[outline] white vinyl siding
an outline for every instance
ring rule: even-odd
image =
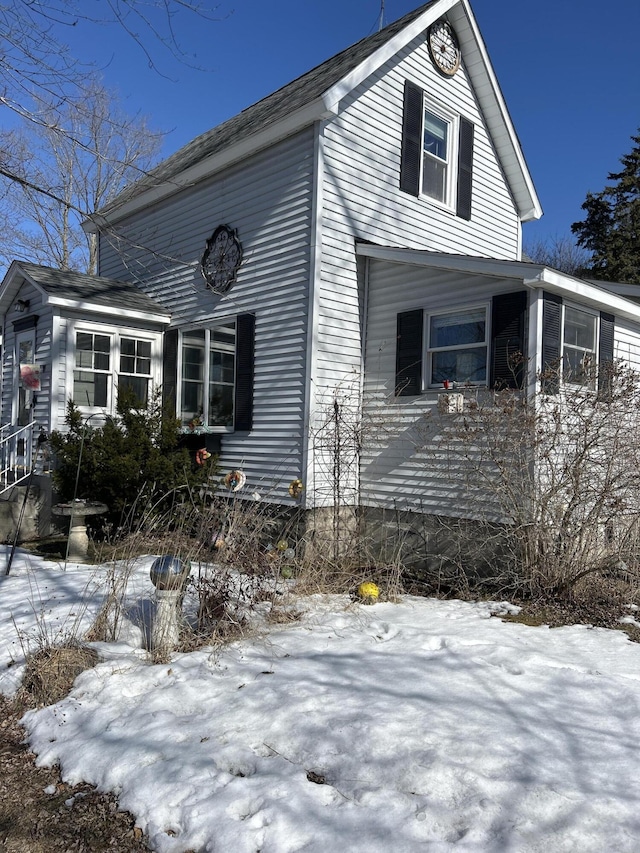
[[[120,224],[131,240],[119,247],[111,235],[101,237],[100,274],[130,280],[172,312],[172,324],[181,328],[204,328],[245,312],[255,314],[254,428],[248,433],[223,434],[221,467],[245,469],[250,487],[269,494],[275,500],[288,500],[287,483],[301,475],[305,425],[306,362],[308,325],[314,157],[314,130],[310,128],[194,187],[188,188]],[[235,283],[224,298],[210,292],[199,272],[199,263],[207,240],[221,223],[237,229],[244,257]],[[144,252],[131,249],[132,242],[149,248]]]
[[[616,318],[614,329],[614,360],[621,360],[635,370],[640,372],[640,328],[636,327],[630,322]]]
[[[338,118],[327,125],[325,135],[326,177],[324,191],[324,209],[332,213],[337,225],[348,225],[353,236],[377,243],[505,259],[520,259],[520,226],[515,207],[470,85],[462,67],[452,80],[446,80],[433,68],[424,40],[420,38],[407,48],[401,61],[392,60],[380,70],[375,80],[367,80],[350,96]],[[401,191],[399,183],[404,82],[407,78],[427,92],[426,108],[445,116],[464,116],[474,124],[473,211],[471,221],[466,221],[421,195],[419,199]]]
[[[451,470],[442,471],[434,463],[434,447],[430,446],[426,417],[437,415],[439,399],[444,392],[442,388],[427,389],[418,397],[395,397],[397,316],[399,312],[423,309],[428,316],[445,316],[450,313],[463,313],[473,306],[489,306],[493,294],[514,292],[519,286],[513,279],[471,275],[371,260],[369,270],[368,312],[364,391],[364,422],[370,426],[365,433],[361,461],[361,495],[363,504],[449,515],[464,515],[466,510],[473,513],[473,504],[465,490],[464,475]],[[486,341],[490,340],[490,312],[487,307]]]
[[[363,338],[363,290],[359,287],[355,251],[355,240],[371,241],[379,244],[516,260],[520,250],[520,225],[514,204],[463,67],[452,80],[444,80],[433,67],[424,38],[420,37],[358,88],[344,101],[340,115],[323,127],[321,266],[319,276],[313,354],[311,360],[313,398],[312,425],[323,424],[323,413],[334,396],[355,401],[351,406],[358,408]],[[464,220],[442,204],[421,196],[417,199],[399,189],[404,82],[407,78],[428,92],[427,107],[447,116],[463,116],[474,123],[473,200],[471,221]],[[392,289],[389,294],[390,309],[394,318],[400,293]],[[455,201],[456,175],[452,173],[450,196]],[[350,492],[356,496],[359,485],[349,481]],[[458,169],[453,152],[451,170]],[[457,122],[452,122],[453,133],[457,135]]]
[[[133,280],[171,312],[173,326],[204,324],[240,311],[256,312],[254,428],[248,436],[223,436],[221,465],[243,465],[253,483],[301,475],[310,479],[306,496],[325,494],[332,500],[331,467],[319,433],[337,394],[352,421],[358,418],[361,393],[364,289],[359,279],[354,245],[358,241],[516,260],[520,245],[520,222],[464,69],[446,81],[433,67],[422,35],[345,98],[338,116],[300,133],[120,223],[117,229],[127,234],[127,242],[119,243],[112,233],[100,239],[100,274]],[[473,203],[469,222],[455,215],[457,138],[451,141],[450,207],[400,192],[399,183],[404,82],[408,78],[428,93],[429,107],[457,118],[451,129],[455,138],[460,115],[474,124]],[[237,230],[245,257],[229,297],[214,297],[204,286],[197,268],[206,241],[222,222]],[[358,480],[350,473],[343,486],[356,501]],[[147,246],[156,252],[132,250],[135,245]],[[308,440],[310,455],[302,458]]]

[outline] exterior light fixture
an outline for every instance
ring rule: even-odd
[[[30,300],[18,299],[14,306],[14,310],[19,313],[24,313],[29,309],[30,305]]]

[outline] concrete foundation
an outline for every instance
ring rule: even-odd
[[[51,535],[52,527],[51,507],[52,503],[52,486],[51,477],[44,475],[34,475],[29,486],[21,484],[15,486],[0,496],[0,541],[13,543],[18,532],[17,541],[22,542],[31,541]]]

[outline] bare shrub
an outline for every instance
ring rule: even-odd
[[[95,650],[77,641],[69,641],[67,644],[42,648],[28,657],[18,697],[20,704],[39,707],[56,703],[65,697],[70,691],[76,677],[84,671],[96,665],[100,657]]]
[[[473,582],[507,594],[548,596],[569,593],[580,580],[595,572],[611,575],[621,572],[638,575],[640,503],[638,472],[640,464],[640,380],[634,371],[615,366],[596,383],[596,376],[585,375],[581,384],[566,383],[555,393],[540,392],[529,396],[514,390],[465,389],[463,413],[431,416],[425,425],[429,452],[448,465],[462,488],[460,498],[467,510],[467,521],[443,516],[440,520],[457,546],[448,559],[452,572],[463,572],[468,579],[474,562]],[[480,566],[480,553],[490,556]]]

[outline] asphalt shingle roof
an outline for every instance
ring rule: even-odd
[[[168,314],[160,305],[133,284],[73,271],[62,271],[26,262],[19,262],[20,268],[44,291],[49,295],[71,300],[109,307],[119,306],[124,310],[132,310],[158,314]]]
[[[311,103],[347,75],[385,43],[421,14],[437,0],[431,0],[374,34],[363,39],[221,124],[197,137],[161,163],[146,176],[128,187],[111,203],[104,208],[105,213],[117,207],[152,187],[169,180],[206,158],[231,146],[235,141],[257,133],[300,108]]]

